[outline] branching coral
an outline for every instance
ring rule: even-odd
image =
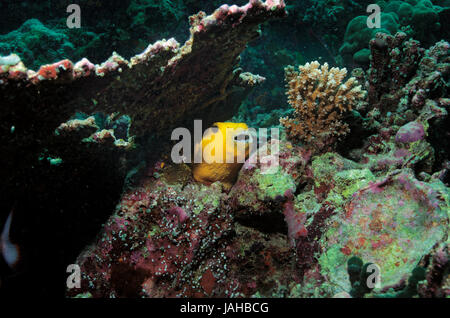
[[[316,60],[303,66],[299,66],[299,71],[295,71],[294,67],[290,66],[286,68],[287,95],[289,104],[294,108],[294,118],[285,117],[280,119],[281,124],[285,127],[289,138],[294,141],[306,143],[316,150],[321,150],[330,146],[340,137],[346,135],[349,131],[348,125],[342,121],[343,115],[348,111],[353,109],[360,100],[364,97],[365,93],[357,83],[356,79],[352,77],[342,84],[343,81],[347,74],[347,69],[331,68],[330,70],[327,63],[321,66]]]

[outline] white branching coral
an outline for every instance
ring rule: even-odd
[[[366,92],[357,84],[357,80],[353,77],[349,78],[345,83],[342,83],[347,74],[347,69],[331,68],[330,70],[327,63],[321,66],[319,62],[315,61],[299,67],[297,72],[293,66],[289,66],[285,69],[285,73],[288,101],[290,105],[295,109],[292,118],[285,117],[280,119],[281,124],[285,127],[288,137],[292,140],[298,142],[303,142],[313,147],[322,149],[333,144],[337,140],[349,132],[349,128],[347,124],[342,121],[343,115],[348,111],[353,109],[360,100],[364,97]]]

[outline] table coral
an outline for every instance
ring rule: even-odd
[[[331,68],[330,70],[327,63],[321,66],[317,61],[299,67],[299,71],[295,71],[293,67],[286,68],[286,75],[288,102],[294,110],[293,118],[284,117],[280,119],[281,124],[286,128],[289,138],[296,142],[302,141],[307,145],[318,151],[332,147],[335,141],[349,132],[348,125],[342,121],[343,116],[347,111],[352,110],[363,97],[365,93],[357,83],[356,79],[352,77],[345,82],[343,81],[347,74],[347,69]]]
[[[43,274],[38,277],[27,271],[19,277],[26,277],[36,289],[45,285],[47,290],[57,293],[63,273],[57,270],[73,261],[73,254],[92,239],[120,197],[125,181],[130,181],[141,172],[137,167],[152,164],[152,160],[170,147],[170,132],[175,128],[193,123],[193,119],[203,119],[205,126],[214,122],[228,119],[252,87],[261,83],[265,78],[244,72],[239,67],[239,55],[245,49],[248,42],[257,38],[260,24],[272,18],[286,16],[283,0],[262,2],[253,0],[241,7],[222,7],[209,16],[202,12],[192,17],[190,38],[183,47],[174,39],[162,40],[149,45],[142,53],[127,60],[116,53],[103,63],[94,65],[87,58],[75,63],[67,60],[42,66],[34,71],[26,68],[23,62],[14,55],[0,59],[0,97],[1,101],[0,122],[0,173],[3,210],[17,201],[18,228],[23,229],[18,240],[30,253],[30,268],[36,267]],[[51,265],[41,264],[38,257],[32,257],[51,245],[68,253],[57,253]],[[20,292],[13,281],[5,282],[1,282]],[[58,224],[58,231],[54,234],[54,224]],[[55,277],[49,273],[59,272]]]

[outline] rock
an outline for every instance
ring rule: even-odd
[[[262,215],[266,213],[272,213],[281,212],[281,204],[285,199],[286,192],[295,193],[304,169],[310,158],[310,153],[302,148],[294,147],[288,141],[271,141],[279,147],[279,154],[271,153],[279,158],[279,164],[271,168],[267,169],[261,164],[266,159],[262,158],[256,159],[257,153],[247,160],[242,168],[238,179],[230,192],[228,201],[230,205],[236,212],[236,216],[249,217],[256,215]]]
[[[376,263],[381,269],[381,288],[398,283],[402,278],[407,277],[418,264],[423,256],[428,254],[436,244],[446,240],[449,219],[448,210],[449,190],[440,182],[426,183],[416,180],[411,171],[405,171],[398,174],[380,178],[354,193],[348,204],[344,208],[343,214],[334,216],[327,221],[329,225],[320,240],[320,244],[323,251],[318,260],[321,270],[321,274],[337,286],[350,290],[350,285],[347,274],[346,261],[352,255],[356,255],[368,262]],[[340,291],[333,290],[332,295]]]
[[[415,121],[407,124],[401,127],[397,133],[395,137],[395,141],[401,143],[410,143],[415,142],[421,140],[425,137],[425,130],[423,126],[420,122]]]

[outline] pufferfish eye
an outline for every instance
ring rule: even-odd
[[[249,143],[253,141],[252,136],[247,133],[242,133],[235,136],[234,137],[234,141],[236,142],[240,142]]]

